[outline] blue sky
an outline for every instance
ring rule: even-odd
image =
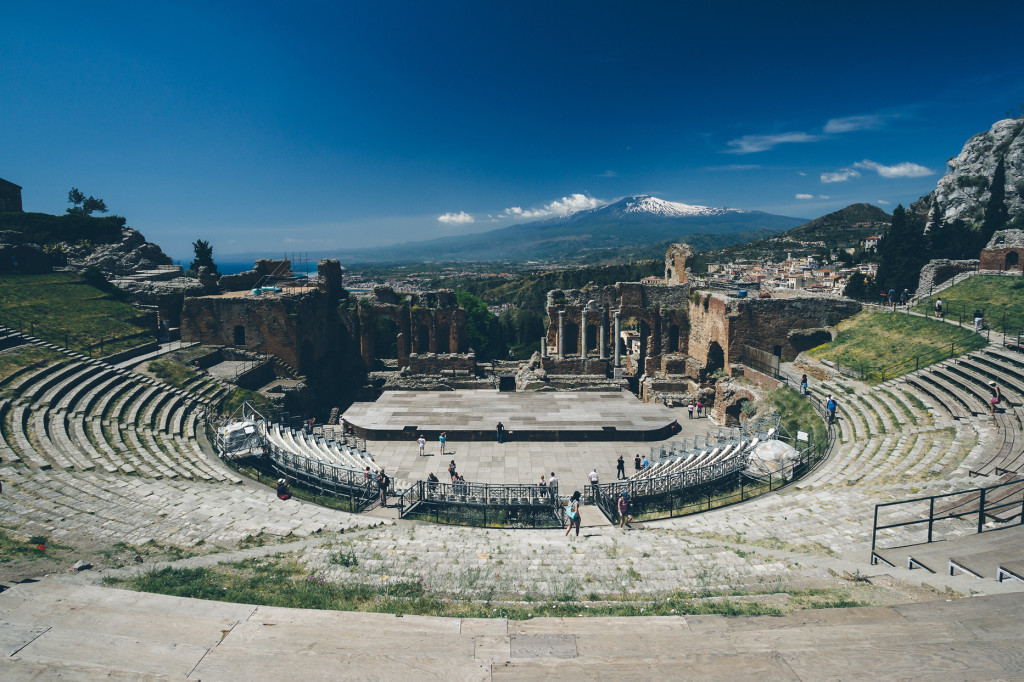
[[[278,254],[391,243],[489,229],[644,192],[680,202],[751,209],[811,218],[862,200],[890,209],[928,193],[967,139],[1024,104],[1020,32],[1024,3],[875,2],[699,3],[669,2],[476,2],[5,3],[0,32],[0,176],[22,186],[26,211],[63,212],[70,186],[97,197],[176,258],[189,258],[194,238],[210,240],[218,259],[234,253]]]

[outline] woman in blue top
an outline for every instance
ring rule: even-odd
[[[439,437],[440,453],[442,456],[445,455],[446,432],[442,432]]]

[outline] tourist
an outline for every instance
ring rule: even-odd
[[[544,474],[542,472],[540,479],[539,484],[538,484],[541,490],[539,495],[543,495],[546,490],[547,485]]]
[[[887,292],[883,290],[882,290],[880,295],[881,299],[881,305],[884,307],[888,306],[887,305]]]
[[[944,319],[943,307],[943,303],[941,297],[936,299],[935,306],[935,312],[937,317]]]
[[[282,500],[287,500],[291,498],[290,493],[285,478],[280,478],[277,483],[277,497]]]
[[[430,472],[427,479],[428,489],[429,492],[434,492],[439,484],[439,480],[436,475],[432,472]]]
[[[620,454],[617,460],[616,467],[617,475],[617,479],[627,479],[624,470],[624,457]]]
[[[371,471],[368,465],[364,467],[364,480],[368,489],[372,484],[372,476]]]
[[[457,474],[456,471],[456,464],[454,460],[451,460],[447,470],[449,474],[450,479],[454,480]]]
[[[906,287],[901,294],[901,301],[903,306],[908,307],[910,296],[909,292]]]
[[[827,398],[826,405],[826,409],[828,413],[829,425],[833,424],[835,420],[835,416],[837,408],[837,402],[833,396],[830,393]]]
[[[701,402],[699,400],[696,404],[696,415],[699,419],[701,417],[701,413],[705,405]]]
[[[896,292],[894,288],[890,288],[888,291],[888,298],[890,306],[892,311],[896,311],[895,310],[897,303]]]
[[[634,467],[635,473],[639,473],[642,468],[642,464],[640,455],[636,454],[634,461]]]
[[[557,496],[558,480],[554,472],[552,470],[548,483],[548,488],[550,497],[552,501],[557,501]]]
[[[808,395],[808,378],[806,374],[803,374],[801,378],[800,384],[801,388],[801,394],[805,396]]]
[[[694,406],[692,402],[687,406],[688,415],[688,419],[693,419],[694,407]]]
[[[995,381],[989,381],[989,388],[991,396],[990,404],[991,410],[991,414],[994,418],[996,407],[1001,401],[1001,392]]]
[[[590,482],[594,493],[596,497],[598,491],[599,477],[595,467],[588,476]]]
[[[439,439],[440,449],[440,453],[442,456],[446,454],[445,452],[446,438],[446,432],[441,432]]]
[[[644,455],[642,462],[642,469],[645,470],[649,468],[650,467],[650,463],[647,456],[648,455]]]
[[[580,528],[580,524],[579,503],[581,494],[578,490],[574,492],[566,509],[566,513],[568,518],[568,522],[565,535],[568,536],[571,529],[575,527],[577,537],[579,536]]]
[[[384,468],[381,468],[377,478],[378,488],[379,486],[380,504],[383,507],[387,507],[388,488],[390,483],[389,477],[386,474]]]
[[[620,494],[617,506],[619,517],[619,525],[620,529],[625,529],[627,521],[628,507],[628,500],[625,492],[620,492]]]
[[[422,434],[420,435],[417,441],[418,445],[419,456],[425,456],[425,449],[426,441]]]
[[[975,332],[980,333],[982,327],[983,319],[983,314],[980,309],[976,309],[974,313],[974,322]]]
[[[497,424],[496,429],[497,441],[499,444],[503,444],[504,426],[500,420]]]

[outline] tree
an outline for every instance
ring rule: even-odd
[[[868,290],[867,286],[868,280],[862,272],[857,272],[852,274],[845,288],[844,295],[855,300],[867,300],[868,296]]]
[[[73,187],[68,193],[68,203],[73,204],[72,208],[65,209],[68,214],[73,214],[90,216],[95,212],[104,213],[108,211],[104,201],[91,196],[86,197],[78,188]]]
[[[916,289],[921,268],[930,258],[923,230],[924,226],[923,220],[914,215],[908,215],[900,204],[893,212],[892,223],[879,243],[877,251],[879,265],[876,280],[877,284],[886,289],[894,289],[898,292],[905,288],[912,290]]]
[[[476,296],[468,292],[457,290],[456,295],[459,306],[465,310],[466,333],[470,344],[478,358],[485,359],[503,358],[507,354],[507,350],[504,345],[498,320],[488,309],[486,303]]]
[[[195,258],[188,269],[188,273],[193,276],[197,275],[200,267],[208,267],[214,275],[218,274],[216,265],[213,260],[213,249],[209,242],[202,240],[196,240],[193,244]]]

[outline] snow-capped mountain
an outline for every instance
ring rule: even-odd
[[[342,254],[342,260],[409,260],[412,254],[420,254],[419,258],[435,260],[565,260],[599,258],[602,254],[624,253],[630,256],[661,257],[667,244],[674,241],[687,241],[699,249],[718,248],[780,233],[804,223],[804,219],[775,215],[757,211],[701,206],[669,201],[648,195],[639,195],[624,198],[607,205],[540,220],[512,225],[490,231],[362,251],[357,254]]]
[[[682,217],[723,215],[732,213],[736,214],[749,213],[749,211],[719,207],[712,207],[668,201],[649,195],[627,197],[605,207],[622,214],[642,214],[659,217]]]

